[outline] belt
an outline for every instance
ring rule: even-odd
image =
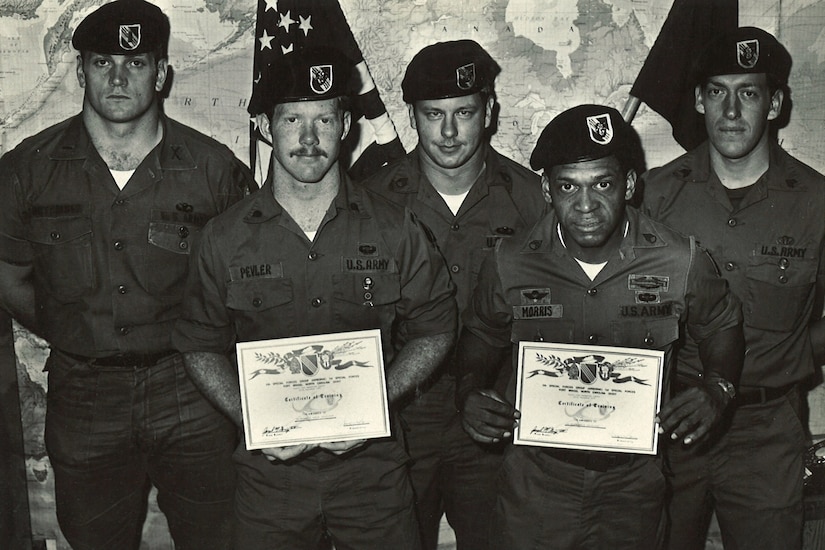
[[[133,367],[149,367],[154,366],[163,360],[179,353],[173,350],[166,350],[154,353],[143,354],[139,353],[125,353],[102,357],[88,357],[60,350],[61,353],[74,360],[88,364],[92,366],[107,367],[118,367],[122,368]]]
[[[784,397],[798,386],[795,382],[784,386],[773,388],[769,387],[743,386],[737,387],[736,392],[736,396],[730,404],[733,407],[754,405],[766,403]],[[678,393],[692,387],[696,387],[700,386],[702,382],[698,380],[690,381],[681,378],[674,381],[674,390]]]
[[[750,387],[744,386],[737,388],[737,393],[735,398],[732,403],[737,406],[743,406],[761,404],[781,398],[785,396],[795,389],[797,385],[795,383],[784,386],[774,388],[766,387]]]
[[[633,458],[633,454],[595,451],[583,451],[563,449],[545,449],[547,454],[557,460],[592,471],[605,472],[623,465],[630,463]]]

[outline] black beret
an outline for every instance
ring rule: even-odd
[[[559,114],[545,127],[537,141],[530,159],[530,167],[535,170],[543,169],[548,170],[554,166],[596,160],[612,155],[616,156],[620,162],[631,161],[631,149],[633,141],[633,131],[616,109],[605,106],[588,104],[574,107]]]
[[[693,83],[702,84],[711,76],[735,74],[763,73],[775,79],[778,84],[783,85],[787,83],[792,63],[792,59],[788,51],[770,33],[755,27],[741,27],[716,38],[705,48],[697,59],[694,68]]]
[[[127,55],[147,53],[161,50],[161,58],[166,58],[170,32],[170,25],[167,16],[156,6],[143,0],[117,0],[110,3],[105,4],[89,15],[79,24],[73,35],[72,46],[79,51],[88,51],[104,54]]]
[[[438,43],[425,47],[413,57],[408,66],[402,84],[403,98],[406,103],[422,100],[427,100],[466,96],[480,91],[486,87],[492,88],[495,79],[501,69],[488,53],[477,43],[470,39]]]
[[[351,92],[350,85],[354,64],[340,50],[324,47],[302,49],[279,57],[262,69],[259,82],[255,84],[247,111],[252,115],[270,112],[275,105],[289,102],[323,100],[347,95]]]

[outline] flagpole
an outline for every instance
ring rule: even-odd
[[[641,99],[632,95],[628,95],[628,98],[621,112],[623,119],[629,124],[631,123],[635,116],[639,108],[641,103]]]

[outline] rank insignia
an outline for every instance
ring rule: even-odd
[[[327,92],[332,88],[333,80],[333,74],[332,65],[326,64],[328,65],[321,65],[311,66],[309,69],[309,76],[310,88],[317,94],[321,95]]]
[[[594,116],[588,116],[586,120],[591,140],[596,143],[602,145],[606,145],[612,141],[613,133],[612,123],[609,114],[606,114]]]
[[[759,42],[755,39],[750,40],[740,41],[736,43],[737,51],[737,62],[743,69],[751,69],[756,65],[759,59]]]
[[[665,276],[629,274],[628,277],[628,290],[652,292],[655,291],[667,292],[669,288],[669,277]]]
[[[141,24],[132,24],[130,25],[119,25],[119,44],[122,49],[129,51],[135,50],[140,45],[141,39]]]

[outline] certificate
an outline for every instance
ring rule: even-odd
[[[516,405],[522,415],[514,434],[514,444],[598,451],[656,454],[658,441],[656,415],[660,407],[664,352],[655,350],[529,342],[520,342],[517,370]]]
[[[246,448],[250,450],[269,447],[386,437],[391,434],[384,372],[380,329],[361,331],[240,343],[236,344]]]

